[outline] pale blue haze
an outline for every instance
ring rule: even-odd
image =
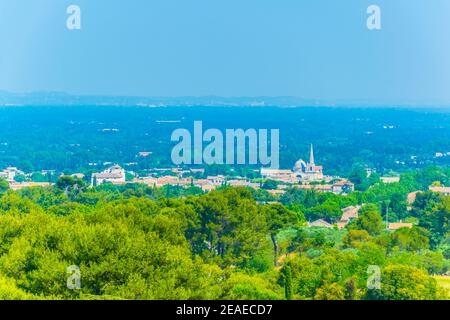
[[[159,96],[202,96],[207,95],[230,96],[296,96],[306,98],[333,100],[365,100],[374,103],[450,103],[450,0],[440,0],[246,0],[0,0],[0,89],[15,92],[46,91],[59,91],[77,94]],[[79,4],[82,10],[82,31],[68,31],[66,27],[66,7],[71,4]],[[366,27],[366,8],[371,4],[379,4],[382,10],[382,31],[368,31]]]

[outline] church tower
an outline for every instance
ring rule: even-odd
[[[295,165],[293,170],[295,175],[302,181],[321,181],[324,179],[323,170],[323,166],[317,166],[315,163],[313,144],[310,144],[310,156],[309,163],[307,163],[303,160],[298,160]]]

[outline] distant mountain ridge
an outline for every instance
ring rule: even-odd
[[[185,106],[208,106],[247,107],[312,107],[316,106],[337,107],[434,107],[449,108],[450,104],[446,104],[437,102],[411,102],[395,103],[391,102],[377,103],[361,100],[339,100],[331,101],[316,99],[308,99],[291,96],[277,96],[273,97],[267,96],[243,97],[198,96],[162,97],[89,95],[74,95],[61,92],[42,92],[20,93],[13,93],[6,91],[0,91],[0,106],[32,106],[36,105],[41,106],[131,106],[154,107]]]
[[[4,91],[0,91],[0,106],[42,105],[60,105],[91,105],[98,106],[102,105],[115,106],[142,106],[153,107],[176,106],[247,106],[252,107],[275,106],[293,107],[296,106],[315,106],[324,105],[324,102],[293,97],[229,97],[207,96],[196,97],[194,96],[169,97],[149,97],[127,96],[74,95],[57,92],[36,92],[24,94],[12,93]]]

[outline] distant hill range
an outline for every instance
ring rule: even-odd
[[[177,97],[149,97],[127,96],[103,96],[73,95],[56,92],[39,92],[20,94],[0,91],[0,105],[5,106],[27,106],[34,105],[47,106],[56,105],[60,106],[67,105],[87,105],[98,106],[102,105],[113,106],[138,106],[153,107],[176,106],[248,106],[252,107],[273,106],[313,106],[324,105],[323,101],[308,100],[292,97],[219,97],[213,96],[195,97],[191,96]]]
[[[20,93],[13,93],[5,91],[0,91],[0,106],[104,106],[131,106],[154,107],[185,106],[198,106],[263,107],[271,106],[284,107],[308,107],[317,106],[340,107],[444,107],[444,103],[434,102],[412,102],[392,103],[387,102],[374,104],[373,102],[361,100],[338,100],[332,101],[309,99],[289,96],[269,97],[264,96],[252,97],[230,97],[208,96],[152,97],[124,96],[74,95],[58,92],[42,92]]]

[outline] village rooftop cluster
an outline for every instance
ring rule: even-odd
[[[158,169],[154,169],[150,175],[143,177],[135,177],[131,180],[126,180],[126,171],[120,165],[114,165],[101,172],[92,174],[91,179],[91,186],[96,186],[106,183],[111,183],[117,185],[132,183],[141,183],[153,187],[159,188],[167,185],[184,187],[186,188],[194,186],[200,188],[205,192],[207,192],[223,186],[246,187],[257,189],[261,188],[264,181],[270,180],[276,182],[272,188],[266,188],[268,192],[274,195],[282,195],[286,189],[293,187],[304,189],[313,189],[324,192],[332,192],[336,194],[347,194],[354,191],[354,184],[344,178],[333,176],[327,176],[323,174],[323,167],[315,164],[313,145],[311,145],[310,157],[309,162],[302,160],[297,161],[292,170],[278,170],[263,168],[260,169],[260,178],[256,179],[250,179],[239,176],[226,177],[221,175],[196,178],[193,176],[204,176],[205,169],[186,169],[180,168]],[[170,172],[170,175],[158,176],[158,172]]]
[[[153,188],[160,188],[166,186],[177,186],[185,188],[198,187],[204,192],[208,192],[224,186],[239,187],[246,187],[257,189],[264,187],[269,193],[275,196],[281,196],[290,188],[308,189],[320,192],[330,192],[341,195],[345,195],[354,191],[354,184],[345,178],[334,176],[328,176],[323,173],[323,167],[316,164],[313,145],[311,145],[309,161],[298,160],[291,170],[279,170],[264,168],[259,169],[259,178],[251,179],[237,175],[227,176],[220,175],[205,176],[205,168],[151,168],[146,176],[138,176],[135,172],[127,171],[118,164],[111,164],[104,171],[93,173],[90,178],[90,186],[94,187],[106,183],[117,185],[122,185],[135,183],[148,185]],[[40,186],[50,186],[52,182],[37,182],[32,180],[32,174],[24,172],[15,167],[9,167],[0,172],[0,177],[7,181],[13,190],[17,190],[29,187]],[[400,177],[381,177],[382,183],[395,183],[400,181]],[[430,187],[435,192],[450,194],[450,188],[442,187]],[[81,173],[74,173],[73,178],[85,179],[85,175]],[[44,171],[40,174],[55,174],[55,171]],[[276,182],[270,185],[263,184],[268,181]],[[152,154],[148,152],[141,156],[148,156]]]
[[[203,191],[208,192],[224,186],[241,187],[246,187],[257,189],[264,187],[274,197],[281,196],[290,188],[313,190],[320,192],[330,192],[340,195],[346,195],[354,191],[354,184],[346,179],[341,177],[324,175],[322,166],[316,164],[315,161],[313,145],[311,145],[309,161],[307,162],[301,159],[296,162],[292,170],[278,170],[263,168],[259,169],[259,179],[250,179],[235,175],[226,177],[222,175],[210,176],[205,176],[205,169],[201,168],[160,168],[152,169],[148,175],[141,177],[133,172],[128,172],[118,164],[111,165],[101,172],[93,173],[90,179],[90,186],[95,187],[104,184],[122,185],[131,184],[144,184],[152,188],[161,188],[167,186],[176,186],[184,188],[197,187]],[[31,187],[42,187],[51,186],[52,182],[36,182],[31,179],[32,175],[24,172],[15,167],[9,167],[0,172],[0,177],[8,182],[11,189],[16,190]],[[336,224],[332,224],[322,219],[307,223],[309,227],[332,228],[344,229],[353,219],[358,218],[358,212],[362,205],[343,208],[341,217]],[[387,229],[394,230],[401,228],[411,228],[414,224],[401,222],[387,223]],[[430,191],[450,195],[450,188],[441,186],[430,186]],[[381,177],[380,180],[384,183],[396,183],[400,182],[400,177]],[[409,194],[406,201],[411,206],[420,190]],[[85,175],[80,173],[70,175],[78,179],[84,179]],[[276,182],[270,187],[264,184],[268,181]],[[45,171],[40,174],[55,174],[55,171]],[[146,153],[141,156],[148,156],[152,153]]]

